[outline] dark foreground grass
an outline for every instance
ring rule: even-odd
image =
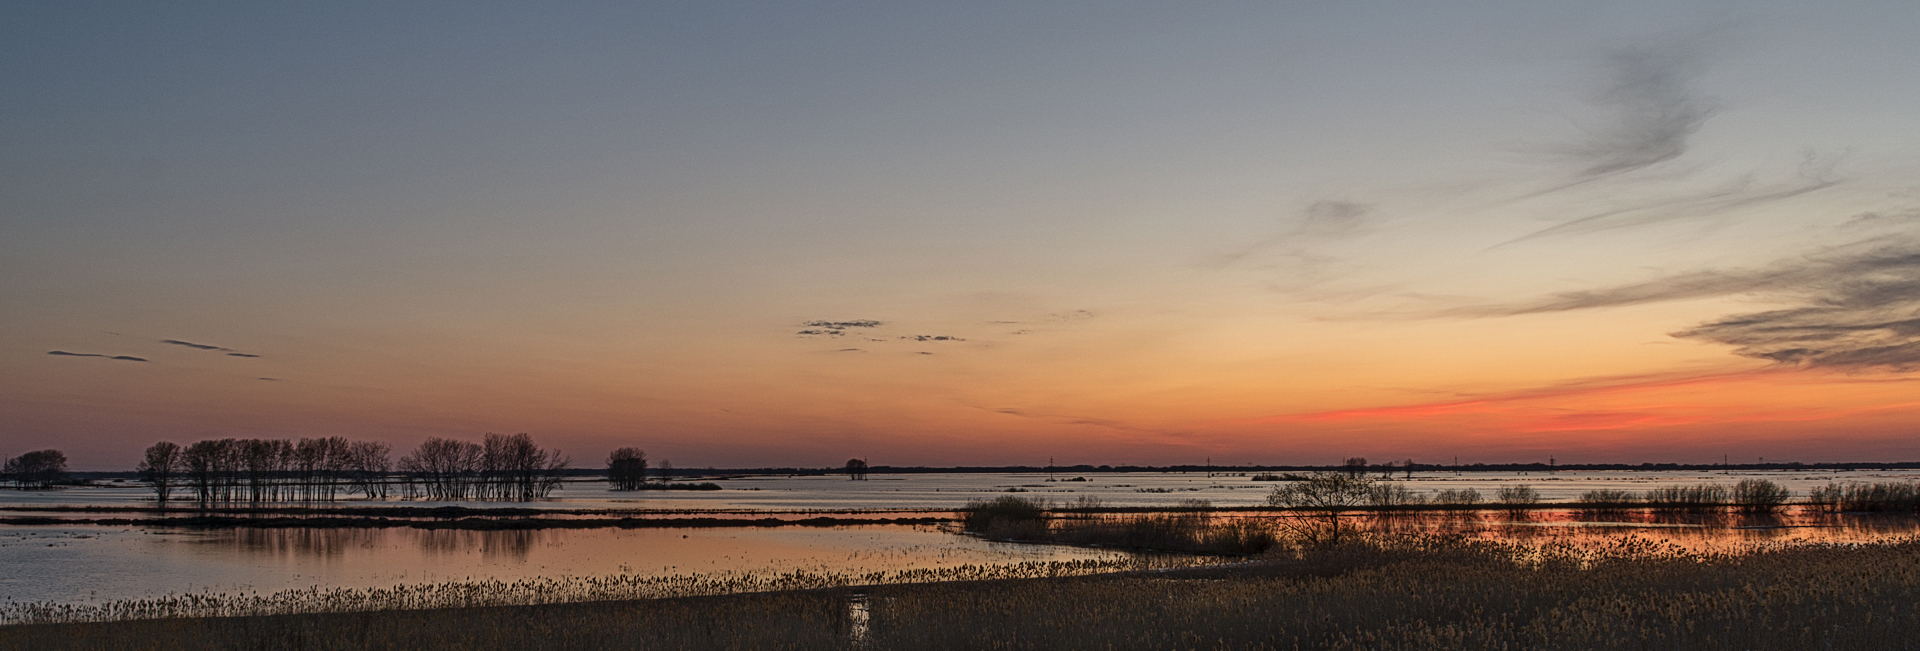
[[[1393,649],[1920,649],[1920,540],[1855,545],[1782,547],[1742,554],[1699,554],[1635,539],[1605,548],[1523,545],[1441,538],[1414,538],[1235,565],[1087,577],[890,585],[749,595],[558,605],[0,627],[0,649]]]
[[[803,592],[635,601],[505,607],[243,617],[144,620],[126,622],[0,626],[0,649],[45,650],[210,650],[313,651],[359,649],[378,650],[687,649],[749,649],[792,650],[845,648],[848,637],[844,601],[826,593]]]

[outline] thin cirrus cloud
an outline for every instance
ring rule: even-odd
[[[1756,184],[1750,177],[1721,188],[1610,208],[1565,221],[1504,242],[1496,247],[1544,237],[1574,235],[1643,226],[1659,223],[1718,216],[1767,203],[1783,201],[1833,187],[1843,182],[1834,174],[1841,157],[1823,156],[1810,152],[1804,155],[1793,178],[1773,182]]]
[[[148,359],[133,356],[121,355],[111,355],[92,353],[78,353],[60,350],[48,351],[47,355],[74,357],[87,357],[126,361],[143,362],[148,362]]]
[[[1338,200],[1322,200],[1307,205],[1284,231],[1228,252],[1216,254],[1203,262],[1202,266],[1215,268],[1228,267],[1254,256],[1273,251],[1288,257],[1314,261],[1320,257],[1308,253],[1308,248],[1313,245],[1355,236],[1365,231],[1373,207],[1367,204]]]
[[[1696,81],[1706,67],[1711,39],[1694,34],[1684,38],[1672,36],[1611,50],[1602,57],[1603,80],[1589,99],[1604,117],[1577,142],[1550,147],[1548,151],[1578,167],[1571,179],[1525,196],[1532,198],[1631,175],[1680,158],[1690,150],[1690,141],[1717,112],[1718,101],[1696,89]],[[1757,183],[1750,174],[1722,187],[1607,208],[1569,219],[1504,242],[1500,246],[1547,236],[1565,236],[1726,214],[1737,209],[1789,199],[1826,189],[1842,183],[1834,171],[1841,158],[1807,152],[1791,179]]]

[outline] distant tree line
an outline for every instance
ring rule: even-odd
[[[65,455],[57,450],[49,449],[25,453],[17,457],[7,458],[0,469],[5,481],[20,489],[46,489],[67,478],[67,461]]]
[[[369,499],[386,499],[397,486],[402,497],[441,500],[528,500],[546,497],[559,483],[568,461],[559,451],[540,448],[528,434],[504,435],[490,433],[479,443],[432,437],[394,464],[390,446],[381,442],[347,440],[341,437],[282,439],[220,439],[199,441],[184,447],[171,442],[158,442],[146,450],[138,470],[163,507],[177,492],[204,506],[215,504],[331,501],[356,492]]]

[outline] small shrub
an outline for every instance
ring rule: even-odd
[[[1839,485],[1831,482],[1825,486],[1809,489],[1807,500],[1808,506],[1817,511],[1830,512],[1839,511],[1845,490]]]
[[[1618,513],[1634,505],[1638,500],[1632,492],[1618,489],[1597,489],[1587,491],[1579,497],[1578,502],[1582,510],[1597,513]]]
[[[1748,513],[1766,513],[1780,510],[1791,495],[1790,491],[1776,482],[1762,479],[1743,479],[1736,483],[1732,490],[1732,501],[1740,511]]]
[[[1461,489],[1445,489],[1437,492],[1433,499],[1433,503],[1450,506],[1471,506],[1479,504],[1483,501],[1482,495],[1474,488],[1463,488]]]
[[[1010,496],[1003,496],[988,500],[972,500],[964,510],[963,527],[967,530],[995,538],[1024,539],[1037,539],[1046,537],[1048,529],[1048,519],[1047,504],[1041,499]]]
[[[1729,502],[1731,493],[1726,486],[1710,484],[1701,484],[1692,486],[1674,486],[1657,488],[1647,492],[1646,501],[1649,505],[1662,509],[1701,512],[1718,510]]]
[[[1920,510],[1920,485],[1912,482],[1882,482],[1878,483],[1851,483],[1845,486],[1840,497],[1839,509],[1845,511],[1913,511]]]
[[[1367,497],[1368,506],[1389,508],[1421,505],[1427,503],[1427,497],[1400,484],[1379,484],[1370,488]]]
[[[1540,503],[1541,497],[1536,489],[1528,485],[1523,484],[1511,486],[1503,486],[1498,491],[1499,502],[1509,506],[1528,506]]]

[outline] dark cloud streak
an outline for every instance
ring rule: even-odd
[[[864,319],[842,321],[820,320],[808,321],[802,324],[803,329],[795,333],[800,336],[829,336],[836,337],[845,335],[848,329],[857,328],[876,328],[884,324],[880,321]]]
[[[78,357],[88,357],[127,361],[148,362],[149,360],[139,357],[123,355],[115,355],[111,356],[103,354],[91,353],[78,353],[59,350],[48,351],[47,355]]]
[[[173,339],[163,339],[159,343],[181,346],[206,351],[222,352],[229,356],[247,358],[257,358],[261,356],[259,355],[236,351],[232,349],[220,346],[196,343]]]
[[[212,345],[200,344],[178,340],[170,339],[161,340],[162,343],[187,347],[202,350],[228,352],[232,352],[231,349]]]

